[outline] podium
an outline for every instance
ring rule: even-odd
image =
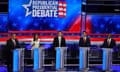
[[[65,58],[66,60],[67,51],[67,47],[56,47],[56,70],[60,70],[58,71],[64,70],[64,66],[66,66],[64,64],[66,63]]]
[[[80,71],[84,71],[88,70],[89,62],[88,54],[90,47],[79,47],[79,69]]]
[[[110,71],[112,66],[112,49],[110,48],[103,48],[102,51],[103,49],[103,54],[102,65],[102,69],[105,71]]]
[[[34,58],[33,56],[34,60],[33,58],[34,62],[34,69],[33,67],[34,71],[35,72],[43,72],[43,68],[44,60],[44,48],[42,47],[38,48],[34,48],[33,52],[34,56],[33,54]]]
[[[21,49],[17,49],[13,50],[13,72],[24,72],[24,48],[19,48]]]

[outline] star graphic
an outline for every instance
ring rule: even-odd
[[[29,9],[29,6],[30,8],[32,4],[32,0],[30,0],[29,4],[26,4],[22,5],[26,10],[26,15],[24,16],[27,16],[31,14],[32,13]]]

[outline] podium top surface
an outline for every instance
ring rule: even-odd
[[[69,48],[67,47],[54,47],[57,48]]]
[[[57,48],[63,49],[67,49],[69,47],[55,47],[55,49],[59,49]]]
[[[17,49],[13,49],[16,50],[24,50],[26,48],[15,48]]]
[[[90,49],[90,47],[80,47],[78,48],[83,48]]]
[[[102,48],[102,50],[114,50],[111,48]]]
[[[35,48],[32,50],[37,49],[46,49],[44,47],[38,47],[40,48]]]

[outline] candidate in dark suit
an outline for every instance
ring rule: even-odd
[[[53,45],[54,49],[56,47],[66,47],[66,44],[65,39],[62,34],[62,32],[58,32],[58,36],[54,38]]]
[[[17,39],[16,38],[16,34],[11,34],[11,38],[8,40],[7,40],[6,44],[5,55],[4,53],[5,57],[5,58],[7,62],[8,72],[12,72],[13,67],[12,69],[13,65],[13,51],[14,49],[19,47],[19,43]]]
[[[108,34],[108,36],[104,41],[102,47],[107,48],[112,48],[116,46],[116,43],[114,39],[113,40],[111,34]]]
[[[80,39],[79,42],[79,46],[82,47],[90,47],[91,43],[89,38],[88,37],[86,32],[84,30],[83,35]]]
[[[54,38],[53,43],[53,55],[55,59],[56,57],[56,53],[55,48],[58,47],[66,47],[66,42],[64,37],[63,36],[61,31],[59,31],[57,36]],[[55,63],[55,60],[52,62]]]
[[[83,30],[83,34],[79,41],[79,47],[90,47],[91,45],[90,39],[88,37],[86,32],[84,31]],[[87,56],[86,57],[88,61],[88,51],[87,53]],[[86,63],[87,65],[88,68],[88,62]]]

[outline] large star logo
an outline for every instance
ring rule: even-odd
[[[28,10],[30,9],[29,6],[30,8],[32,4],[32,0],[29,0],[31,1],[27,4],[22,5],[26,10],[26,15],[24,16],[27,16],[33,13],[31,12],[33,11]]]

